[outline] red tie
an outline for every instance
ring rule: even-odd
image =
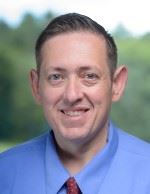
[[[72,177],[71,177],[67,180],[66,184],[67,188],[67,194],[80,194],[80,191],[78,186],[74,178]]]

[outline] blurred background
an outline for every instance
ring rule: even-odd
[[[117,125],[130,133],[150,142],[150,16],[148,0],[131,1],[107,0],[38,0],[38,2],[34,0],[0,0],[0,152],[19,143],[38,135],[49,129],[43,115],[42,110],[34,101],[32,97],[28,78],[30,69],[36,66],[34,56],[34,48],[35,42],[39,34],[52,18],[61,14],[71,12],[76,12],[87,15],[105,27],[114,37],[118,47],[119,59],[119,63],[127,65],[129,70],[129,76],[127,88],[123,98],[119,103],[113,105],[111,118]]]

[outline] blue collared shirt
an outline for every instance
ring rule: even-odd
[[[146,194],[150,194],[150,145],[116,128],[114,125],[110,124],[109,131],[108,141],[104,148],[94,156],[94,157],[80,172],[75,175],[75,178],[83,194]],[[69,173],[62,164],[57,154],[54,141],[53,135],[52,131],[42,136],[10,150],[5,152],[0,155],[0,194],[66,194],[65,185],[66,180],[70,177]]]

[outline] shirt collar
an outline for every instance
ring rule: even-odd
[[[118,137],[114,127],[111,122],[109,125],[108,141],[104,148],[98,152],[92,160],[75,176],[75,178],[83,194],[84,193],[89,194],[94,193],[98,193],[98,192],[105,177],[108,171],[111,164],[111,162],[115,153],[117,149],[118,143]]]
[[[108,170],[111,163],[113,157],[117,149],[118,143],[118,137],[116,132],[114,129],[115,127],[110,122],[109,126],[108,141],[104,148],[98,152],[95,156],[80,172],[75,175],[75,178],[82,192],[82,193],[91,194],[91,190],[92,188],[92,193],[98,193],[98,192]],[[51,192],[52,193],[57,193],[61,188],[69,177],[69,173],[65,168],[61,162],[57,154],[54,140],[53,136],[53,132],[51,131],[49,136],[47,138],[45,159],[46,165],[46,173],[46,184],[47,190]]]
[[[64,184],[69,177],[69,173],[66,168],[65,169],[59,158],[57,154],[54,140],[53,133],[54,132],[50,131],[50,136],[47,137],[46,150],[46,155],[45,153],[46,159],[45,157],[46,177],[46,187],[48,192],[46,193],[57,193],[59,190]]]

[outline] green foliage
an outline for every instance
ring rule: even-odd
[[[26,139],[39,134],[43,130],[47,128],[47,125],[44,119],[42,111],[35,103],[32,97],[28,79],[29,72],[31,68],[35,67],[34,52],[34,47],[36,39],[43,27],[52,19],[54,15],[53,13],[49,13],[43,17],[39,18],[27,13],[19,26],[15,28],[10,27],[4,21],[0,21],[0,75],[0,108],[1,106],[0,115],[0,139],[19,139],[19,141]],[[117,42],[119,55],[119,63],[127,64],[129,71],[129,79],[127,89],[123,98],[120,103],[113,105],[112,118],[119,126],[140,137],[150,142],[150,129],[149,131],[150,121],[149,117],[150,113],[150,73],[150,56],[149,52],[150,42],[150,32],[140,37],[131,37],[130,33],[122,26],[120,24],[114,33]]]
[[[120,39],[117,41],[119,50],[119,63],[124,64],[128,66],[129,75],[127,88],[124,97],[121,102],[113,107],[114,111],[112,114],[113,119],[117,121],[120,126],[124,126],[124,128],[131,133],[140,137],[150,142],[150,129],[149,131],[150,121],[150,94],[150,57],[149,53],[150,39],[146,36],[136,38],[132,38]]]
[[[9,138],[14,139],[26,139],[35,135],[39,134],[47,125],[43,117],[42,110],[35,104],[31,94],[29,83],[29,72],[31,68],[35,67],[34,54],[34,45],[37,37],[44,25],[46,25],[47,21],[52,19],[54,15],[53,13],[49,13],[44,17],[39,19],[35,17],[30,14],[26,14],[21,24],[15,29],[10,27],[2,21],[0,23],[0,34],[1,32],[0,41],[1,41],[0,48],[0,93],[1,91],[0,99],[1,97],[0,104],[1,109],[0,112],[0,138],[3,139]]]
[[[0,47],[0,64],[1,62],[0,69],[0,84],[1,82],[0,89],[0,109],[1,109],[0,116],[0,121],[1,137],[5,137],[8,133],[9,136],[9,132],[12,127],[11,123],[12,111],[12,99],[14,83],[13,74],[13,60],[12,58],[7,51],[3,48],[3,51]]]

